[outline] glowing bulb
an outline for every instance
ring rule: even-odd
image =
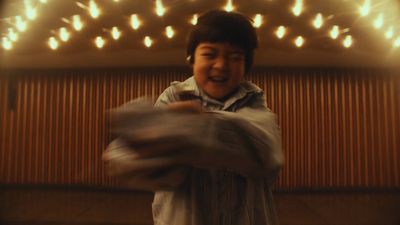
[[[316,29],[320,29],[322,27],[323,23],[323,18],[321,13],[318,13],[313,21],[313,25]]]
[[[161,17],[162,16],[165,14],[165,9],[161,1],[162,0],[156,0],[156,14]]]
[[[336,25],[334,25],[330,31],[329,34],[332,39],[337,39],[339,35],[339,27]]]
[[[17,16],[15,17],[16,21],[16,27],[18,31],[22,32],[26,31],[27,27],[27,25],[25,21],[23,21],[21,16]]]
[[[27,19],[32,20],[36,19],[37,15],[37,13],[36,9],[31,6],[31,2],[28,0],[24,0],[25,10],[25,14]]]
[[[278,38],[281,39],[285,36],[286,32],[286,28],[283,26],[279,26],[276,31],[275,33]]]
[[[77,31],[78,31],[82,30],[83,26],[83,24],[82,23],[79,15],[74,15],[72,18],[73,28]]]
[[[197,23],[198,18],[198,14],[194,14],[191,20],[191,24],[194,25],[198,24]]]
[[[393,43],[393,46],[396,48],[400,47],[400,36],[398,37],[397,38]]]
[[[386,30],[385,35],[386,39],[391,39],[392,38],[394,34],[394,29],[392,25],[391,27],[389,27],[387,31]]]
[[[144,39],[144,45],[149,48],[150,47],[151,47],[153,42],[151,38],[148,36],[147,35]]]
[[[59,45],[58,42],[55,37],[50,37],[48,41],[48,45],[52,50],[56,50],[57,49]]]
[[[296,2],[293,8],[292,7],[292,11],[295,16],[298,16],[302,13],[303,9],[303,1],[301,0],[296,0]]]
[[[61,41],[66,42],[68,41],[70,37],[70,33],[68,31],[65,27],[63,27],[59,29],[59,36]]]
[[[299,48],[303,46],[304,42],[304,38],[302,36],[298,36],[295,40],[295,45]]]
[[[15,29],[9,28],[8,29],[8,35],[7,35],[9,40],[13,42],[16,42],[18,38],[18,34],[13,30]]]
[[[168,38],[172,38],[173,37],[175,32],[174,31],[172,27],[171,26],[167,26],[165,30],[166,34],[166,35]]]
[[[105,43],[105,41],[102,37],[98,36],[97,38],[96,36],[95,43],[97,47],[98,48],[100,49],[104,47]]]
[[[365,0],[364,4],[359,8],[359,12],[361,16],[366,16],[370,13],[370,9],[371,3],[370,5],[370,0]]]
[[[373,24],[376,29],[380,29],[383,25],[384,21],[383,15],[381,12],[378,17],[374,20]]]
[[[100,10],[94,0],[91,0],[89,3],[89,12],[92,18],[96,18],[95,19],[99,17],[100,13]]]
[[[259,28],[262,24],[262,18],[263,18],[261,14],[256,14],[254,18],[253,26],[256,28]]]
[[[111,31],[112,36],[114,40],[117,40],[121,37],[121,33],[117,27],[113,27]]]
[[[348,48],[352,46],[353,40],[351,35],[346,35],[346,36],[343,42],[343,46],[346,48]]]
[[[225,11],[230,12],[234,10],[234,6],[233,5],[232,0],[228,0],[224,8]]]
[[[2,40],[2,45],[5,50],[11,50],[13,46],[11,41],[6,37],[3,37]]]
[[[137,14],[132,14],[131,17],[130,21],[131,27],[135,30],[137,30],[139,28],[141,23],[139,19]]]

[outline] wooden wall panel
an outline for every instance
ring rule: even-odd
[[[278,114],[282,130],[284,151],[286,158],[286,164],[275,187],[285,189],[310,188],[400,188],[399,152],[400,148],[400,75],[398,71],[378,70],[275,69],[256,69],[247,77],[265,90],[269,107]],[[155,98],[174,80],[184,80],[189,72],[185,69],[163,68],[161,69],[53,71],[27,71],[21,72],[3,71],[0,75],[0,158],[0,184],[54,184],[115,186],[116,182],[106,176],[100,154],[112,137],[108,132],[109,120],[106,111],[134,98],[145,95]],[[12,93],[11,89],[16,91],[15,104],[12,104]]]

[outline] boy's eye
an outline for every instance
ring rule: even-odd
[[[206,53],[202,53],[201,55],[207,58],[211,58],[215,56],[215,54],[210,52],[204,52]]]
[[[244,59],[244,55],[241,53],[233,53],[229,54],[229,59],[234,60],[240,60]]]

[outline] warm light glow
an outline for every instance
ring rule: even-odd
[[[171,26],[167,26],[165,30],[166,34],[166,35],[168,38],[172,38],[173,37],[175,32],[174,31],[172,27]]]
[[[235,9],[233,5],[232,0],[228,0],[224,8],[225,11],[230,12],[231,12]]]
[[[79,2],[76,2],[76,5],[81,8],[83,9],[87,9],[87,5],[86,7],[83,3]]]
[[[63,28],[60,28],[59,32],[59,36],[61,41],[66,42],[68,41],[70,37],[70,33],[68,31],[65,27],[61,27]]]
[[[191,20],[191,24],[194,25],[198,24],[197,23],[198,18],[198,14],[194,14]]]
[[[393,26],[390,26],[385,33],[385,37],[386,39],[390,39],[393,38],[394,34],[394,30]]]
[[[23,21],[21,16],[17,16],[15,17],[16,21],[16,27],[18,31],[22,32],[26,31],[27,27],[27,25],[25,21]]]
[[[100,14],[100,10],[94,0],[91,0],[89,3],[89,12],[91,17],[96,19],[97,18],[98,18]]]
[[[339,35],[339,27],[336,25],[334,25],[330,31],[329,34],[332,39],[337,39]]]
[[[321,13],[318,13],[313,21],[313,25],[316,29],[320,29],[322,27],[323,23],[323,18]]]
[[[112,36],[114,40],[118,40],[121,36],[121,32],[120,31],[117,27],[113,27],[111,31]]]
[[[46,4],[47,2],[47,0],[39,0],[39,2],[42,2],[40,3]]]
[[[279,26],[276,31],[275,33],[278,38],[281,39],[285,36],[286,32],[286,28],[283,26]]]
[[[375,20],[374,20],[373,24],[376,29],[378,29],[382,28],[384,21],[383,15],[381,12]]]
[[[359,8],[359,12],[361,16],[366,16],[370,13],[370,9],[371,5],[370,0],[365,0],[364,4]]]
[[[149,48],[150,47],[151,47],[153,42],[151,38],[148,36],[147,35],[144,39],[144,45]]]
[[[398,37],[397,38],[393,43],[393,46],[397,48],[400,47],[400,36]]]
[[[292,11],[295,16],[299,16],[302,13],[303,9],[303,0],[296,0],[295,4],[292,9]]]
[[[295,45],[300,48],[301,47],[303,46],[304,42],[304,38],[302,36],[298,36],[295,40]]]
[[[263,20],[262,22],[263,16],[260,14],[256,14],[253,20],[254,20],[253,25],[255,28],[259,28],[262,24]]]
[[[74,15],[72,18],[73,28],[77,31],[78,31],[82,30],[83,26],[81,19],[79,15]]]
[[[348,48],[352,46],[353,40],[351,35],[346,35],[346,36],[343,42],[343,46],[346,48]]]
[[[165,14],[165,9],[163,5],[161,0],[156,0],[156,14],[161,17],[162,16]]]
[[[48,41],[48,45],[52,50],[56,50],[57,49],[59,45],[58,42],[55,37],[50,37]]]
[[[2,40],[2,45],[5,50],[11,50],[13,46],[11,41],[6,37],[3,37]]]
[[[97,38],[96,36],[95,43],[97,47],[98,48],[100,49],[104,47],[105,43],[105,41],[102,37],[98,36]]]
[[[136,30],[140,27],[141,23],[139,19],[137,14],[132,14],[131,17],[130,21],[131,27],[135,30]]]
[[[15,29],[9,28],[8,29],[8,34],[7,36],[10,41],[15,42],[16,42],[18,38],[18,34],[13,30]]]
[[[30,0],[24,0],[25,10],[25,14],[27,19],[32,20],[36,19],[37,15],[37,13],[36,9],[32,7]]]

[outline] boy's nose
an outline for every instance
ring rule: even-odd
[[[219,57],[215,59],[214,66],[215,69],[226,70],[227,68],[228,62],[226,58],[224,57]]]

